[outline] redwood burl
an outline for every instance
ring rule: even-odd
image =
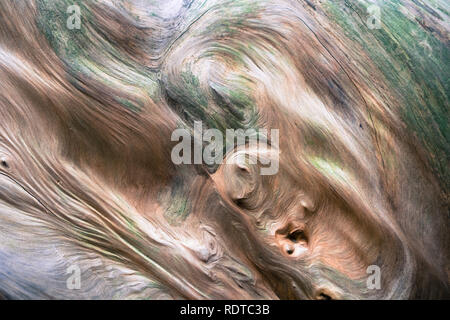
[[[410,1],[195,0],[139,1],[0,0],[0,297],[16,299],[449,299],[449,85],[449,1]],[[203,131],[214,129],[225,137],[228,129],[266,131],[267,145],[251,148],[249,139],[227,145],[216,163],[174,163],[172,133],[179,128],[192,135],[192,157],[209,146],[195,139],[198,123]],[[262,174],[263,161],[277,161],[276,173]]]

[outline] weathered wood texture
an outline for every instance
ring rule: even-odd
[[[1,0],[0,13],[0,296],[7,298],[161,298],[366,299],[448,298],[449,212],[449,10],[448,1],[387,1],[201,0],[135,1]],[[259,175],[261,163],[175,164],[171,153],[176,142],[170,140],[175,129],[184,128],[193,134],[196,121],[201,121],[203,130],[215,128],[224,135],[228,129],[279,129],[279,143],[266,150],[245,150],[243,145],[225,149],[224,159],[260,157],[280,161],[276,175]],[[74,267],[81,270],[80,288],[72,291],[68,282]],[[374,289],[368,281],[370,266],[380,269],[380,286]]]

